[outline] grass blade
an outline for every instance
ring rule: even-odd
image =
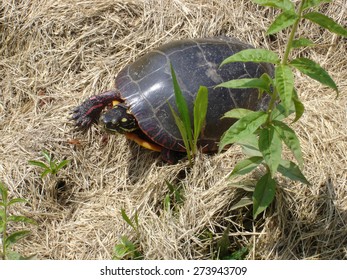
[[[40,167],[44,169],[49,169],[49,168],[45,163],[38,161],[33,160],[29,160],[28,163],[31,165]]]
[[[208,90],[205,86],[200,86],[197,96],[194,103],[194,135],[193,140],[194,138],[193,150],[194,154],[197,148],[197,142],[200,134],[205,123],[207,111],[208,103]]]
[[[183,95],[177,80],[175,72],[171,63],[170,62],[170,66],[173,84],[174,88],[174,92],[176,100],[176,103],[180,118],[182,121],[184,125],[189,142],[190,143],[192,143],[192,129],[189,112],[188,106],[186,101]]]

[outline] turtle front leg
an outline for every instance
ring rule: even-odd
[[[93,123],[98,121],[101,112],[106,106],[110,104],[115,100],[119,100],[118,95],[116,91],[107,91],[97,95],[93,96],[87,99],[80,105],[73,109],[72,114],[73,112],[72,118],[75,122],[76,126],[84,129],[89,127]]]

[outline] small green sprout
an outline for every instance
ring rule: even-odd
[[[43,170],[43,172],[41,174],[41,178],[45,177],[46,175],[50,174],[54,175],[58,173],[58,171],[70,163],[70,160],[63,160],[59,162],[54,160],[53,159],[53,158],[48,152],[44,151],[42,151],[42,153],[46,160],[48,164],[48,165],[45,163],[41,161],[37,161],[33,160],[28,161],[29,164],[35,166],[41,167]]]
[[[16,215],[9,215],[8,210],[9,206],[18,203],[27,203],[27,201],[23,199],[19,198],[14,198],[8,201],[8,190],[6,186],[0,181],[0,195],[1,199],[0,204],[0,224],[1,246],[0,259],[6,260],[7,259],[29,259],[34,256],[26,257],[21,256],[19,253],[10,250],[10,247],[18,241],[23,238],[30,234],[30,230],[23,230],[15,231],[10,234],[8,232],[8,226],[9,222],[21,222],[25,223],[36,224],[36,222],[32,219],[24,216]]]

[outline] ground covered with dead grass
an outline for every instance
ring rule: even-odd
[[[234,204],[245,194],[231,186],[226,177],[242,154],[237,146],[222,154],[213,156],[201,156],[191,170],[185,162],[170,166],[163,164],[156,153],[144,150],[130,143],[121,136],[106,136],[99,126],[94,126],[86,133],[75,131],[69,118],[70,110],[87,97],[113,87],[114,76],[126,65],[152,48],[175,39],[218,36],[233,36],[258,47],[283,50],[283,43],[288,36],[287,31],[271,37],[265,36],[266,28],[275,16],[272,10],[258,7],[248,1],[202,0],[91,1],[45,0],[23,1],[1,0],[0,12],[0,179],[9,187],[11,196],[26,198],[31,203],[15,208],[15,213],[22,213],[36,220],[39,225],[30,227],[32,234],[17,244],[16,249],[26,255],[35,254],[38,259],[112,259],[114,245],[124,236],[137,243],[145,259],[216,259],[216,245],[226,227],[230,226],[230,253],[244,247],[250,248],[246,259],[347,259],[347,148],[346,105],[347,41],[308,23],[302,26],[300,33],[320,45],[311,49],[300,50],[300,54],[319,62],[333,77],[340,89],[340,96],[337,100],[333,91],[299,74],[296,85],[306,108],[305,116],[294,126],[301,140],[305,162],[304,172],[312,185],[308,186],[278,178],[280,184],[273,204],[258,221],[251,220],[251,208],[233,209]],[[28,160],[42,159],[41,150],[48,150],[57,160],[68,159],[72,162],[56,176],[49,176],[41,180],[38,169],[28,165]],[[346,27],[346,0],[338,0],[321,8],[323,12]],[[164,200],[169,193],[165,180],[182,188],[183,203],[175,203],[171,197],[171,208],[165,211]],[[139,219],[139,235],[121,218],[121,207],[131,216],[137,211]]]

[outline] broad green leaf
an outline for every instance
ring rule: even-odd
[[[16,203],[28,203],[28,201],[24,199],[18,198],[13,198],[15,199],[11,199],[8,204],[8,206],[9,206]]]
[[[30,218],[23,216],[11,215],[13,216],[10,216],[6,219],[9,221],[17,222],[21,222],[33,224],[37,224],[36,221]]]
[[[225,59],[221,64],[221,66],[228,63],[235,62],[253,62],[257,63],[262,62],[266,62],[276,64],[280,63],[280,60],[278,55],[274,52],[269,50],[261,49],[247,49],[239,52]]]
[[[299,181],[305,184],[310,185],[310,184],[303,174],[302,173],[299,167],[294,163],[290,161],[284,160],[282,160],[281,163],[278,168],[278,172],[279,172],[284,176],[290,179],[295,181]]]
[[[253,217],[254,219],[269,206],[274,199],[275,197],[276,187],[276,183],[274,179],[273,180],[270,173],[267,173],[261,177],[257,183],[253,194]]]
[[[272,176],[273,178],[281,161],[282,148],[282,145],[280,137],[276,130],[273,126],[268,127],[270,128],[265,128],[260,131],[259,138],[259,149],[262,154],[267,165],[268,166]]]
[[[191,158],[191,146],[188,137],[187,132],[185,126],[183,122],[176,112],[168,102],[168,104],[175,121],[176,125],[178,128],[182,137],[183,142],[187,152],[188,159],[190,162]]]
[[[30,160],[27,162],[31,165],[37,166],[45,169],[49,169],[49,168],[45,163],[38,161]]]
[[[261,152],[259,151],[258,144],[258,138],[256,134],[252,134],[247,137],[248,138],[241,139],[235,143],[239,144],[242,148],[242,153],[250,157],[257,156],[262,156]]]
[[[14,232],[8,236],[4,242],[5,242],[5,246],[8,247],[15,243],[19,240],[30,234],[30,231],[28,230],[21,230],[23,231],[18,231]]]
[[[124,208],[122,208],[121,211],[122,219],[123,217],[124,221],[127,221],[125,222],[129,225],[136,231],[136,227],[135,226],[126,213]]]
[[[6,214],[4,210],[2,209],[0,209],[0,218],[1,220],[5,220]]]
[[[313,22],[330,31],[341,36],[347,37],[347,29],[342,26],[329,17],[318,12],[312,12],[305,14],[303,17]]]
[[[267,31],[267,35],[273,34],[278,32],[285,28],[286,28],[294,24],[298,18],[299,18],[297,14],[293,12],[284,12],[280,14],[279,14],[274,21],[270,26]]]
[[[301,57],[303,58],[297,58],[290,62],[290,65],[294,67],[303,73],[314,79],[322,84],[323,84],[333,89],[338,93],[338,89],[335,83],[330,76],[320,65],[313,61],[309,59],[305,58]]]
[[[230,178],[237,175],[243,175],[248,173],[252,171],[264,160],[263,157],[259,156],[253,156],[255,157],[251,157],[238,162],[235,166],[232,172],[230,173],[229,178]]]
[[[290,113],[289,112],[292,102],[292,98],[294,86],[294,76],[292,71],[290,67],[286,65],[277,65],[275,69],[275,80],[276,88],[281,100],[285,110],[286,116]]]
[[[59,170],[70,163],[70,160],[63,160],[56,166],[57,172]]]
[[[242,198],[241,199],[241,200],[229,208],[230,211],[245,207],[246,206],[253,204],[253,202],[251,198],[249,197],[244,197]]]
[[[316,45],[312,42],[312,41],[306,38],[300,38],[296,40],[293,40],[292,45],[291,47],[294,48],[307,47]]]
[[[3,235],[1,233],[5,232],[4,231],[4,223],[2,219],[0,219],[0,234]]]
[[[284,106],[280,103],[279,104],[278,103],[274,109],[273,108],[272,115],[272,119],[275,120],[282,120],[286,118],[286,114]],[[291,108],[289,111],[289,115],[293,113],[294,112],[294,108]],[[294,107],[294,104],[293,105]]]
[[[255,132],[258,128],[260,126],[265,122],[267,118],[267,113],[260,111],[256,111],[258,112],[253,112],[235,122],[223,135],[219,144],[219,151],[222,151],[225,146],[245,139]]]
[[[175,72],[171,63],[170,64],[171,72],[174,89],[175,97],[176,99],[176,103],[180,118],[183,122],[189,142],[190,143],[192,143],[192,135],[191,124],[188,106],[186,101],[183,95],[177,80]]]
[[[295,109],[295,118],[292,123],[294,123],[300,119],[303,114],[305,109],[303,104],[299,99],[296,91],[294,88],[293,95],[293,101]]]
[[[293,154],[299,165],[301,168],[303,165],[303,160],[301,148],[299,139],[297,137],[294,130],[293,130],[283,122],[274,120],[273,123],[275,127],[275,128],[283,142],[286,144]]]
[[[4,203],[0,201],[0,207],[5,207],[5,204]]]
[[[322,3],[329,3],[332,1],[330,0],[305,0],[304,5],[303,3],[303,8],[304,10],[312,7],[315,7],[321,4]]]
[[[222,118],[232,118],[239,119],[249,114],[250,113],[255,112],[253,111],[248,109],[240,108],[236,108],[231,110],[227,112],[226,112]]]
[[[2,199],[5,205],[6,203],[7,205],[8,192],[7,188],[1,181],[0,184],[0,194]]]
[[[196,148],[198,139],[203,127],[205,123],[207,110],[208,106],[208,91],[207,87],[201,86],[200,85],[194,104],[194,149]]]
[[[246,88],[257,88],[267,92],[271,91],[270,90],[269,84],[266,83],[263,79],[259,78],[243,78],[245,79],[240,79],[230,80],[226,82],[220,84],[215,87],[235,88],[241,89]]]
[[[250,0],[253,2],[259,5],[263,6],[267,6],[281,9],[286,11],[290,11],[294,12],[295,10],[294,4],[289,0]]]

